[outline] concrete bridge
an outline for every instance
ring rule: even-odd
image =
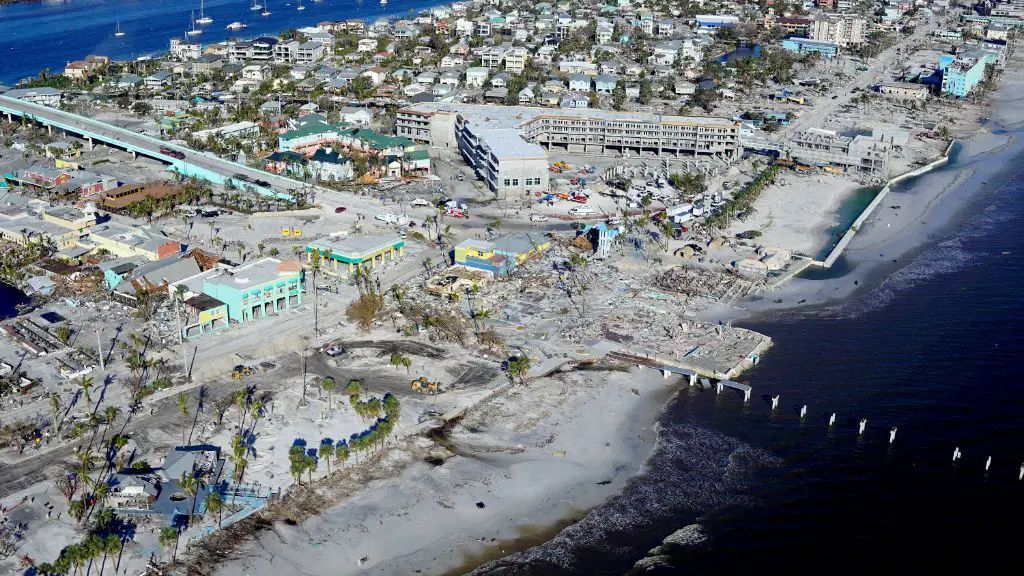
[[[170,165],[169,169],[187,177],[194,177],[217,184],[231,183],[239,188],[249,189],[263,195],[292,200],[296,190],[311,188],[308,184],[253,168],[206,153],[201,152],[80,115],[45,106],[0,95],[0,115],[10,122],[23,118],[47,127],[51,131],[57,129],[66,133],[79,136],[87,141],[90,148],[97,142],[160,161]],[[160,152],[162,147],[185,155],[180,159]],[[271,186],[266,187],[253,184],[257,180],[267,181]],[[249,181],[234,179],[239,174],[246,176]]]

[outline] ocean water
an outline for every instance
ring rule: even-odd
[[[1018,563],[1019,524],[1024,510],[1024,481],[1017,480],[1024,464],[1024,229],[1024,174],[1004,173],[1006,184],[991,192],[979,192],[952,222],[950,230],[886,275],[876,287],[839,305],[791,312],[740,324],[772,335],[776,344],[758,367],[744,376],[756,393],[747,405],[736,394],[684,389],[666,408],[659,421],[661,443],[624,491],[545,544],[493,562],[475,571],[474,575],[625,574],[667,536],[680,528],[697,525],[702,536],[659,557],[642,574],[727,574],[792,572],[858,572],[1002,570]],[[1016,129],[1016,148],[995,158],[1009,170],[1020,165],[1020,129]],[[956,157],[946,170],[974,169],[986,159]],[[826,276],[839,277],[855,265],[844,260]],[[779,408],[772,414],[769,397],[780,395]],[[964,457],[954,465],[951,454],[958,446]],[[863,436],[856,431],[862,418],[868,419]],[[895,443],[889,444],[889,432],[896,426]],[[831,413],[836,412],[836,425],[827,427]],[[807,404],[807,416],[801,420],[798,410]]]
[[[198,18],[199,0],[46,0],[0,5],[0,82],[11,84],[23,78],[37,75],[44,67],[60,73],[67,62],[83,58],[90,54],[108,55],[116,59],[131,59],[144,55],[168,51],[171,37],[183,37],[190,24],[190,15],[194,10]],[[230,37],[249,38],[261,35],[274,35],[286,29],[313,25],[324,20],[366,19],[371,21],[381,17],[407,17],[424,9],[446,3],[440,0],[390,0],[386,6],[381,6],[378,0],[303,0],[304,11],[297,11],[298,0],[269,0],[270,16],[262,17],[260,11],[250,11],[251,0],[206,0],[204,6],[205,14],[214,19],[195,40],[204,44],[222,41]],[[249,27],[236,33],[225,28],[233,21],[245,22]],[[118,23],[125,36],[118,38],[113,35]]]

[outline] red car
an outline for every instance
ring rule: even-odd
[[[335,212],[336,214],[340,214],[346,211],[346,207],[344,207],[338,206],[340,207],[336,207]]]
[[[185,155],[183,152],[172,150],[166,147],[161,147],[159,151],[161,154],[168,155],[177,159],[184,159]]]

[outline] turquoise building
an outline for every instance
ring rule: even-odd
[[[201,292],[215,299],[226,306],[227,314],[230,322],[243,324],[256,319],[278,314],[288,309],[296,307],[302,304],[304,286],[302,265],[297,261],[283,261],[268,257],[228,270],[217,270],[203,274]]]
[[[956,58],[951,55],[942,55],[938,62],[943,74],[941,88],[941,93],[958,98],[966,98],[984,78],[986,66],[988,60],[988,56]]]
[[[835,58],[839,53],[839,46],[833,43],[798,37],[783,39],[783,48],[788,51],[798,54],[818,53],[824,58]]]

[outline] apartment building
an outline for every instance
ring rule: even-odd
[[[984,80],[987,57],[962,57],[954,59],[948,62],[940,60],[940,64],[943,74],[941,88],[941,93],[958,98],[964,98],[970,95],[977,85]]]
[[[471,125],[475,128],[514,129],[527,141],[547,149],[561,149],[571,153],[639,155],[645,153],[665,157],[712,155],[728,159],[736,158],[740,154],[739,123],[727,118],[672,116],[587,109],[557,110],[518,106],[500,107],[443,103],[423,103],[397,111],[396,130],[399,135],[440,148],[456,148],[462,145],[458,135],[464,125]]]
[[[296,57],[296,63],[300,65],[311,65],[321,60],[324,56],[325,49],[323,44],[319,42],[309,41],[298,46]]]
[[[200,43],[175,38],[170,39],[169,51],[171,58],[182,61],[198,59],[202,54],[202,48]]]
[[[481,180],[485,182],[490,190],[507,195],[511,193],[518,195],[547,190],[549,186],[548,155],[541,146],[526,141],[521,138],[518,130],[508,128],[498,129],[477,127],[463,118],[456,125],[460,152],[463,158]]]
[[[520,74],[524,71],[529,55],[529,51],[523,47],[513,47],[506,52],[504,56],[505,70],[513,73]]]
[[[300,42],[293,40],[292,41],[280,42],[273,47],[273,59],[275,63],[282,64],[295,64]]]
[[[243,63],[248,61],[257,62],[267,62],[272,60],[274,55],[274,48],[278,44],[278,40],[274,38],[261,37],[254,40],[238,42],[229,45],[228,56],[230,63]]]
[[[830,42],[842,48],[861,45],[866,41],[867,23],[864,18],[852,15],[834,15],[818,14],[813,19],[810,27],[811,39],[817,41]]]

